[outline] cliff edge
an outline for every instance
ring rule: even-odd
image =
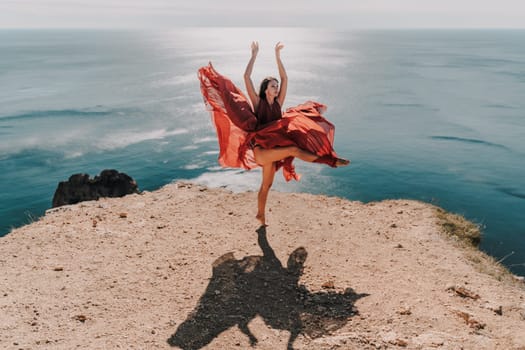
[[[304,194],[271,192],[269,199],[268,228],[259,228],[254,218],[257,193],[236,193],[184,183],[174,183],[156,191],[70,205],[50,210],[40,220],[15,230],[0,239],[0,349],[250,349],[398,349],[525,349],[525,290],[523,284],[491,259],[456,237],[457,232],[468,230],[469,224],[429,204],[407,200],[390,200],[366,204],[337,198]],[[451,237],[446,231],[451,227],[457,231]]]

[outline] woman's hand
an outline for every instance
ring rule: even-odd
[[[256,57],[258,53],[259,47],[259,46],[257,41],[253,41],[251,45],[251,49],[252,57]]]
[[[275,47],[275,51],[276,55],[279,55],[281,50],[282,50],[283,47],[284,49],[284,44],[280,42],[278,42]]]

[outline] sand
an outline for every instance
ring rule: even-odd
[[[0,240],[0,349],[179,349],[167,341],[187,349],[286,349],[291,332],[298,333],[292,347],[299,349],[525,349],[525,285],[481,253],[446,235],[435,206],[411,200],[390,200],[366,204],[325,196],[270,192],[267,230],[259,230],[255,217],[256,192],[237,193],[176,182],[156,191],[56,208],[34,223],[14,230]],[[295,265],[286,266],[289,256],[294,252]]]

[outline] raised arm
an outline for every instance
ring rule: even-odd
[[[282,62],[281,59],[280,54],[281,50],[284,46],[285,45],[280,42],[278,42],[275,47],[275,51],[276,59],[280,77],[281,83],[280,89],[277,98],[280,105],[282,107],[284,103],[287,91],[287,86],[288,80],[287,75]]]
[[[258,44],[255,40],[251,45],[251,57],[249,61],[244,74],[244,78],[246,89],[254,110],[254,112],[256,111],[259,103],[260,99],[254,87],[251,77],[252,72],[254,63],[258,52]]]

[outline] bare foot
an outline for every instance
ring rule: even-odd
[[[261,225],[266,226],[265,219],[265,215],[263,214],[259,214],[259,212],[256,216],[256,219],[260,221]]]
[[[335,162],[336,167],[340,167],[349,165],[350,164],[350,160],[339,158],[337,158],[336,163]]]

